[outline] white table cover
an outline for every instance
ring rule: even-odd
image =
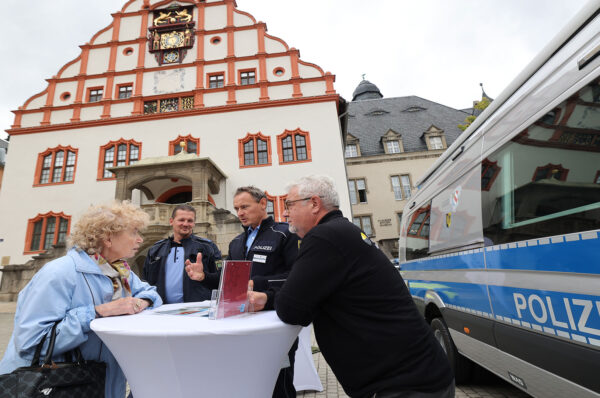
[[[102,318],[93,320],[91,326],[115,356],[126,376],[135,398],[215,397],[224,398],[254,397],[263,398],[271,396],[283,360],[302,327],[284,324],[273,311],[265,311],[254,314],[247,314],[220,320],[210,320],[205,317],[174,315],[158,315],[146,311],[135,315]],[[179,308],[181,303],[161,306],[158,311]]]
[[[302,391],[306,390],[315,391],[323,391],[323,387],[316,369],[314,363],[311,344],[311,336],[312,324],[302,329],[299,335],[299,342],[295,357],[294,384],[296,391]]]

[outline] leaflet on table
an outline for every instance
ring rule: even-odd
[[[223,264],[217,297],[216,306],[216,310],[214,316],[215,319],[219,319],[248,312],[248,283],[250,279],[252,262],[250,261],[233,261],[229,260],[223,262]]]
[[[197,316],[208,316],[209,308],[205,306],[199,306],[185,306],[179,307],[175,309],[162,310],[158,309],[151,312],[151,314],[166,315],[174,315]]]

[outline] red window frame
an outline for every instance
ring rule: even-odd
[[[33,187],[64,184],[70,184],[74,183],[77,165],[78,149],[68,146],[66,147],[62,146],[58,146],[54,148],[49,148],[45,151],[39,154],[35,171]],[[69,153],[74,153],[75,157],[73,165],[72,180],[65,180],[68,165]],[[56,161],[59,153],[62,153],[62,165],[60,165],[60,181],[53,181],[55,172],[57,170]],[[46,169],[48,170],[48,182],[40,182]],[[44,161],[47,156],[51,156],[51,159],[49,167],[45,167]]]
[[[107,150],[114,148],[112,163],[114,164],[110,167],[113,167],[117,165],[118,157],[118,149],[119,145],[123,144],[127,145],[126,154],[125,165],[130,165],[132,160],[139,161],[141,158],[142,148],[142,144],[132,139],[128,140],[122,139],[115,141],[111,141],[103,146],[100,147],[99,155],[98,170],[97,180],[113,180],[117,177],[104,177],[105,161],[105,155]],[[132,145],[137,146],[138,150],[138,154],[137,159],[130,159]]]
[[[33,254],[42,253],[48,250],[43,246],[46,246],[46,238],[49,232],[48,229],[48,223],[50,219],[54,219],[52,245],[57,245],[60,232],[61,220],[66,220],[67,222],[65,237],[69,235],[71,223],[71,216],[66,215],[62,212],[59,213],[49,212],[44,214],[39,214],[35,217],[28,220],[28,223],[25,243],[24,254]],[[30,246],[34,243],[34,235],[36,224],[41,225],[39,241],[36,250]],[[42,225],[37,223],[42,222]]]
[[[133,95],[133,83],[122,83],[124,84],[119,84],[117,85],[117,89],[115,91],[115,99],[127,99],[132,97]],[[125,92],[130,94],[128,95],[130,96],[122,97],[121,96],[121,89],[123,89],[124,88],[128,88],[130,89]]]
[[[556,179],[559,181],[566,181],[567,176],[569,172],[569,169],[564,168],[561,163],[557,165],[549,163],[546,165],[537,167],[533,174],[532,178],[532,182],[534,182],[543,179],[549,179],[553,177],[549,177],[541,178],[537,180],[536,181],[536,176],[537,176],[539,172],[545,170],[550,171],[554,169],[558,170],[560,174],[560,178]]]
[[[596,174],[594,179],[594,183],[600,184],[600,170],[598,170]]]
[[[256,68],[253,68],[249,69],[243,69],[238,71],[238,83],[240,86],[253,85],[257,83]],[[248,74],[249,73],[253,73],[252,77],[246,76],[248,77],[244,77],[241,75],[245,74]],[[248,82],[244,83],[244,79],[248,79],[253,78],[253,82]]]
[[[169,157],[176,154],[175,148],[176,149],[182,141],[186,142],[186,149],[187,153],[194,153],[187,150],[188,144],[190,142],[196,143],[196,150],[195,152],[198,156],[200,152],[200,138],[195,138],[190,134],[186,136],[179,135],[175,140],[169,141]],[[181,151],[177,152],[178,153]]]
[[[100,86],[96,87],[88,87],[87,90],[87,102],[90,103],[97,102],[101,101],[104,97],[104,88],[103,86]],[[94,101],[92,101],[92,92],[95,91],[102,91],[99,93],[94,94]],[[97,100],[96,97],[97,96],[100,96]]]
[[[225,87],[225,73],[221,71],[222,72],[207,73],[207,78],[206,87],[210,89],[220,89]],[[216,87],[212,87],[210,86],[212,77],[222,76],[222,79],[216,79],[217,85]],[[223,84],[219,86],[219,82]]]
[[[244,138],[238,140],[238,148],[239,166],[240,168],[259,167],[269,166],[272,164],[271,149],[270,137],[262,135],[259,131],[257,134],[252,134],[248,133]],[[258,149],[257,140],[266,141],[267,147],[267,163],[261,164],[257,164],[258,160]],[[252,140],[253,142],[253,148],[254,164],[250,165],[245,164],[245,144]]]
[[[426,223],[426,221],[430,220],[430,215],[431,205],[427,206],[417,210],[413,215],[409,224],[406,231],[407,236],[409,236],[413,238],[429,240],[429,233],[425,236],[421,236],[421,234],[423,227]],[[409,233],[414,223],[418,216],[423,213],[426,213],[417,230],[416,233]]]
[[[281,134],[277,136],[277,144],[278,148],[279,164],[289,164],[307,162],[312,162],[311,153],[311,149],[310,136],[309,132],[302,130],[299,128],[295,130],[286,130]],[[283,142],[287,137],[291,137],[292,151],[293,159],[291,160],[284,161],[284,151]],[[296,137],[303,136],[305,145],[304,146],[306,153],[306,159],[298,159],[298,152],[297,141]],[[286,150],[290,148],[285,148]]]
[[[501,170],[501,167],[497,165],[497,162],[492,162],[486,158],[482,162],[481,176],[482,180],[484,176],[488,171],[488,170],[492,169],[493,173],[489,179],[489,180],[485,186],[482,185],[481,188],[482,191],[489,191],[498,175]],[[483,179],[482,181],[483,184]]]

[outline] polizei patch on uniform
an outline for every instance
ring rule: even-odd
[[[273,246],[267,245],[255,245],[252,249],[255,251],[273,251]]]

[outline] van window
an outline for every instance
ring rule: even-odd
[[[597,80],[581,90],[520,133],[502,148],[483,160],[481,166],[482,205],[484,233],[486,245],[504,243],[596,229],[600,228],[600,186],[597,182],[597,174],[600,163],[600,86]]]
[[[429,237],[430,217],[431,203],[418,209],[410,215],[410,221],[406,229],[406,252],[405,256],[406,260],[412,260],[428,256],[429,246]]]

